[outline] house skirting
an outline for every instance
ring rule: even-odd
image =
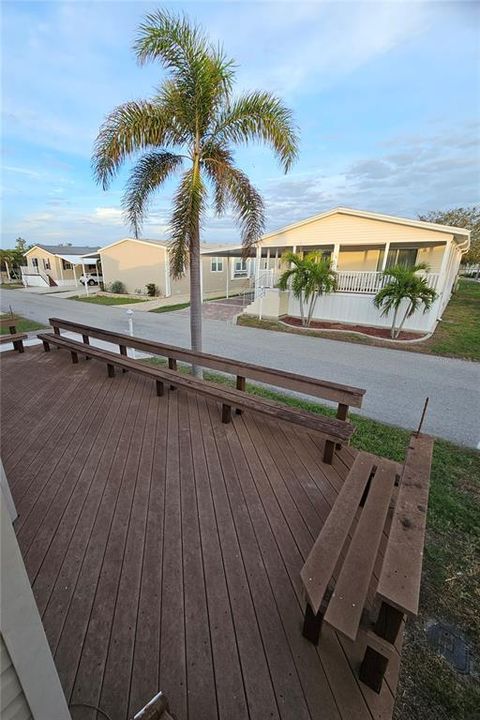
[[[373,304],[374,294],[334,293],[318,297],[312,319],[376,327],[390,327],[393,317],[391,313],[385,317]],[[301,317],[299,300],[295,298],[291,292],[283,292],[277,289],[268,289],[263,297],[259,297],[245,309],[244,313],[272,319],[287,315],[295,317]],[[430,310],[424,313],[420,310],[405,322],[404,329],[414,331],[428,333],[433,332],[446,303],[439,297],[432,306]],[[402,318],[408,303],[404,303],[400,308],[399,317]]]

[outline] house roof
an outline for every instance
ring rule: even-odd
[[[110,248],[125,242],[134,242],[142,244],[153,245],[163,247],[165,248],[168,247],[168,243],[162,241],[157,239],[143,238],[125,237],[111,243],[105,246],[98,249],[98,252],[101,253]]]
[[[51,246],[37,243],[34,246],[24,253],[26,255],[32,252],[35,248],[39,248],[54,255],[63,256],[76,256],[87,255],[90,253],[96,253],[98,250],[98,246],[93,247],[89,246],[84,246],[62,245]]]
[[[279,234],[325,218],[337,214],[341,214],[348,215],[385,222],[404,225],[434,231],[447,233],[454,236],[458,243],[467,243],[465,250],[468,249],[470,240],[470,231],[464,228],[449,226],[412,219],[400,217],[343,207],[337,207],[330,210],[283,227],[262,236],[259,241],[260,243],[264,240],[272,238]]]

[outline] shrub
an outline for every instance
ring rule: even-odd
[[[146,286],[147,291],[147,295],[150,297],[155,297],[157,293],[156,283],[148,283]]]
[[[110,287],[110,292],[118,294],[124,294],[126,291],[125,286],[123,282],[117,280],[117,281],[112,282],[111,286]]]

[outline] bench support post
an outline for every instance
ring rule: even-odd
[[[246,378],[242,376],[237,376],[236,381],[236,386],[237,390],[239,390],[245,392],[246,384]],[[236,408],[235,412],[236,414],[240,415],[242,414],[242,410],[240,408]]]
[[[108,377],[113,378],[115,375],[115,368],[113,364],[109,364],[108,362],[107,366],[107,369]]]
[[[82,336],[82,340],[84,344],[88,345],[90,344],[88,335],[83,334]],[[90,360],[91,359],[87,354],[85,358],[86,360]]]
[[[72,350],[71,353],[71,357],[73,365],[78,363],[78,356],[77,352]]]
[[[164,395],[164,383],[160,380],[156,380],[156,395],[160,397]]]
[[[325,447],[324,451],[323,462],[330,465],[332,464],[335,451],[335,442],[328,440],[325,443]]]
[[[388,658],[387,658],[369,646],[367,646],[363,660],[360,668],[359,675],[360,680],[377,693],[380,693],[384,676],[388,665]]]
[[[349,406],[345,404],[341,403],[339,403],[337,409],[336,418],[343,421],[347,421],[348,417]],[[341,445],[342,444],[338,443],[336,445],[336,449],[339,450],[341,449]]]
[[[43,340],[43,347],[45,352],[50,352],[50,344],[45,340]]]
[[[54,325],[53,331],[55,335],[60,335],[60,331],[59,327],[55,326]]]
[[[382,602],[377,620],[375,624],[374,630],[377,635],[394,645],[403,620],[403,613],[385,602]]]
[[[122,345],[119,345],[119,350],[121,355],[123,356],[127,356],[127,350],[126,346]],[[122,373],[126,373],[128,371],[126,368],[122,368]]]
[[[20,353],[24,353],[24,349],[23,340],[20,339],[15,341],[14,340],[13,345],[14,349]]]
[[[223,403],[222,408],[222,423],[228,424],[231,420],[231,406]]]
[[[316,646],[317,646],[319,641],[322,623],[323,623],[323,614],[319,612],[315,614],[310,604],[307,602],[302,633],[304,637]]]
[[[176,359],[172,358],[168,358],[168,367],[170,370],[177,371],[177,363]],[[172,390],[172,391],[176,389],[174,385],[170,385],[170,390]]]

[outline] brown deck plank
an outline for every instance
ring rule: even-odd
[[[205,580],[208,604],[210,630],[214,664],[217,669],[228,668],[228,672],[223,673],[222,682],[217,684],[217,697],[219,716],[239,720],[243,720],[248,717],[248,711],[236,638],[221,546],[219,541],[217,524],[202,430],[205,409],[200,398],[189,395],[188,399],[189,403],[190,416],[193,420],[190,425],[192,447],[197,448],[194,465],[197,493],[198,510],[203,551]]]
[[[176,712],[182,717],[187,717],[186,659],[185,654],[185,607],[182,546],[182,531],[178,410],[178,391],[168,393],[168,432],[166,466],[166,487],[165,494],[162,587],[160,652],[160,686],[165,692]]]
[[[264,718],[279,718],[279,714],[253,602],[249,589],[246,570],[233,517],[234,511],[229,502],[223,468],[220,462],[220,454],[224,444],[221,437],[223,426],[219,426],[216,407],[212,408],[203,400],[198,402],[201,407],[202,429],[206,456],[209,469],[212,493],[219,531],[219,538],[222,551],[236,637],[250,716],[251,720],[264,720]]]
[[[161,689],[159,682],[160,632],[163,544],[164,506],[166,475],[166,447],[168,431],[164,418],[164,408],[157,402],[156,424],[151,474],[151,479],[140,594],[130,693],[129,711],[132,716],[141,708]]]
[[[216,694],[206,590],[205,584],[202,540],[200,532],[196,484],[192,451],[191,429],[196,417],[189,413],[188,394],[180,391],[177,396],[179,408],[178,424],[179,430],[179,452],[182,459],[180,471],[182,525],[182,542],[184,591],[185,595],[185,625],[188,716],[192,718],[206,716],[213,718],[218,717]]]

